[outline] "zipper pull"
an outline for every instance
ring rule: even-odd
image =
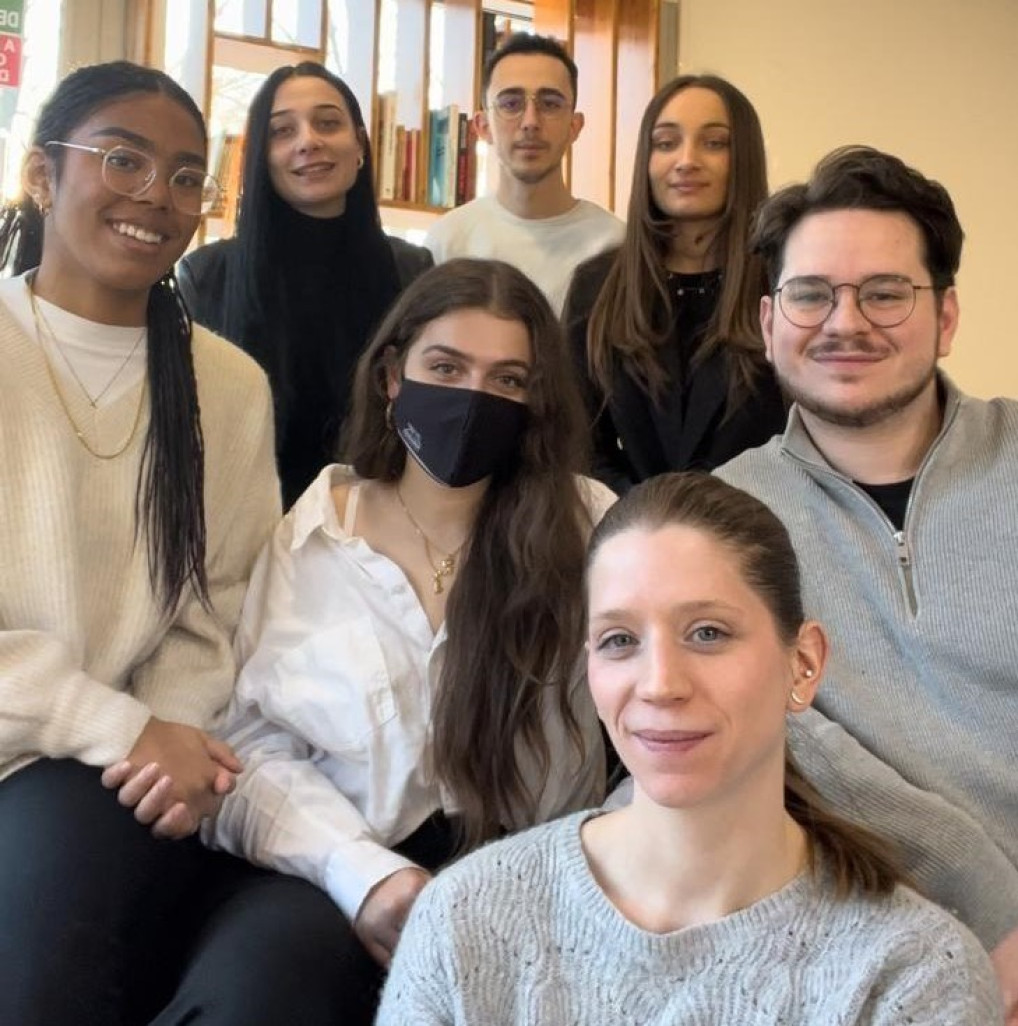
[[[904,532],[899,530],[895,532],[893,537],[897,550],[897,559],[900,567],[904,568],[908,568],[911,563],[910,554],[905,539]]]
[[[918,608],[913,579],[911,558],[904,532],[899,530],[895,532],[893,536],[897,551],[897,559],[905,594],[905,598],[912,616],[917,614]]]

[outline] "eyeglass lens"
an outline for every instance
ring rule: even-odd
[[[137,197],[143,194],[151,185],[157,173],[157,167],[151,156],[128,147],[117,146],[107,151],[103,160],[103,172],[104,180],[109,188],[123,195]],[[173,205],[183,213],[198,214],[209,211],[219,196],[219,187],[215,180],[201,169],[185,166],[178,168],[169,178],[169,189]]]

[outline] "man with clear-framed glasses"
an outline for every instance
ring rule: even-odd
[[[832,639],[831,666],[812,721],[803,717],[794,753],[827,799],[845,813],[898,841],[916,881],[935,899],[955,911],[991,950],[1013,1026],[1018,1023],[1018,538],[1018,402],[1009,399],[979,400],[963,395],[937,365],[950,351],[960,312],[955,283],[964,236],[947,190],[895,157],[866,147],[846,147],[821,160],[809,182],[776,192],[757,213],[752,242],[767,264],[771,292],[761,300],[761,322],[768,357],[792,403],[785,434],[719,468],[717,474],[768,503],[786,524],[800,560],[807,614],[825,622]]]
[[[561,310],[573,271],[580,262],[622,242],[623,222],[594,203],[573,197],[564,180],[562,165],[564,156],[584,125],[583,114],[576,110],[577,67],[560,43],[551,38],[520,33],[511,37],[487,58],[481,79],[483,106],[474,116],[474,126],[498,163],[498,184],[494,195],[482,196],[451,211],[433,224],[425,241],[437,263],[458,257],[499,258],[518,267],[544,291],[558,315]]]

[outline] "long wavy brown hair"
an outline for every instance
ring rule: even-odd
[[[765,361],[758,315],[760,297],[767,291],[762,260],[748,251],[749,226],[756,207],[767,197],[766,159],[760,121],[748,99],[733,85],[714,75],[681,75],[664,85],[649,103],[640,125],[624,241],[607,275],[590,316],[587,342],[589,371],[605,396],[610,394],[619,362],[656,397],[668,381],[657,352],[673,332],[674,312],[665,263],[675,222],[658,207],[650,189],[649,174],[653,130],[665,106],[679,92],[692,87],[708,89],[719,95],[728,113],[731,136],[731,154],[727,198],[711,247],[724,274],[717,308],[693,356],[694,367],[719,348],[725,349],[729,373],[728,410],[733,409],[753,389]]]
[[[763,502],[716,477],[695,472],[661,474],[638,485],[610,509],[593,532],[587,556],[588,570],[604,542],[627,530],[638,528],[653,530],[676,524],[704,531],[736,557],[743,579],[769,609],[781,641],[791,647],[805,619],[798,562],[789,536],[782,522]],[[836,814],[802,773],[786,745],[784,796],[785,809],[806,834],[811,868],[816,872],[820,860],[829,872],[837,895],[843,898],[854,892],[873,895],[889,893],[904,877],[896,853],[890,844],[869,830]]]
[[[532,368],[527,381],[528,425],[516,458],[493,475],[474,523],[471,544],[449,596],[446,614],[448,641],[433,714],[435,771],[456,798],[462,813],[462,848],[470,848],[512,826],[534,823],[541,789],[528,789],[520,770],[518,752],[529,749],[546,781],[554,761],[542,725],[542,707],[554,702],[582,761],[584,743],[570,704],[569,688],[584,637],[583,558],[590,522],[574,473],[583,466],[586,452],[583,412],[560,327],[544,295],[519,271],[503,262],[461,259],[447,262],[419,277],[400,297],[358,363],[343,454],[361,478],[393,482],[402,476],[407,450],[386,422],[388,368],[401,372],[410,347],[429,323],[456,310],[480,309],[524,324],[532,346]]]

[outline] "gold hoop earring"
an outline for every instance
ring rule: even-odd
[[[794,688],[789,691],[789,696],[792,703],[799,706],[807,706],[809,702],[801,697]]]
[[[358,170],[362,169],[365,163],[365,159],[362,153],[358,158],[357,165]]]
[[[393,400],[390,399],[387,404],[385,410],[385,420],[386,426],[389,431],[393,431],[393,418],[392,414],[393,408]]]

